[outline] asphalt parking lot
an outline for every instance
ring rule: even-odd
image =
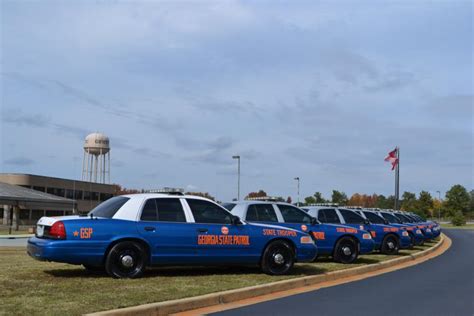
[[[474,291],[474,271],[473,267],[474,257],[473,245],[474,237],[474,230],[467,230],[445,229],[444,231],[453,241],[451,248],[441,256],[415,266],[359,281],[296,295],[217,313],[211,315],[299,315],[310,314],[317,315],[418,315],[474,315],[473,295]]]

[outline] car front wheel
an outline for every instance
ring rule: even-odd
[[[383,240],[381,248],[381,252],[384,254],[389,255],[394,255],[398,254],[399,249],[399,245],[398,238],[392,235],[387,235]]]
[[[261,260],[261,267],[263,272],[267,274],[274,275],[282,275],[288,273],[294,265],[295,257],[295,253],[292,246],[287,242],[282,240],[278,240],[272,242],[266,247]]]
[[[357,244],[352,238],[346,237],[342,237],[337,243],[334,250],[333,257],[335,261],[346,264],[353,263],[358,257],[359,252]]]
[[[132,241],[124,241],[118,243],[112,247],[107,256],[105,266],[107,273],[114,278],[136,278],[142,276],[146,266],[147,256],[143,246],[136,242]]]

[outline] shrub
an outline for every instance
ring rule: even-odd
[[[454,216],[453,216],[451,221],[454,226],[461,226],[466,224],[466,220],[461,211],[457,211]]]

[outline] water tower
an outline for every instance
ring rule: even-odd
[[[103,134],[99,133],[92,133],[85,138],[83,163],[82,170],[82,180],[84,181],[104,183],[110,183],[110,153],[109,138]]]

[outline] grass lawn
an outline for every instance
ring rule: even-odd
[[[90,274],[80,266],[35,261],[27,255],[24,248],[10,247],[2,247],[0,251],[0,314],[9,315],[73,315],[181,298],[255,285],[304,276],[320,274],[327,272],[384,261],[396,257],[374,254],[361,256],[355,264],[345,265],[332,262],[328,259],[320,258],[316,263],[296,264],[291,275],[281,276],[271,276],[261,273],[259,269],[247,267],[177,267],[155,268],[148,270],[142,279],[113,279],[104,274]],[[428,248],[436,244],[433,242],[414,249],[401,251],[399,256],[405,256]]]
[[[442,229],[443,228],[447,228],[462,229],[474,229],[474,224],[466,224],[462,226],[455,226],[452,224],[441,224]]]

